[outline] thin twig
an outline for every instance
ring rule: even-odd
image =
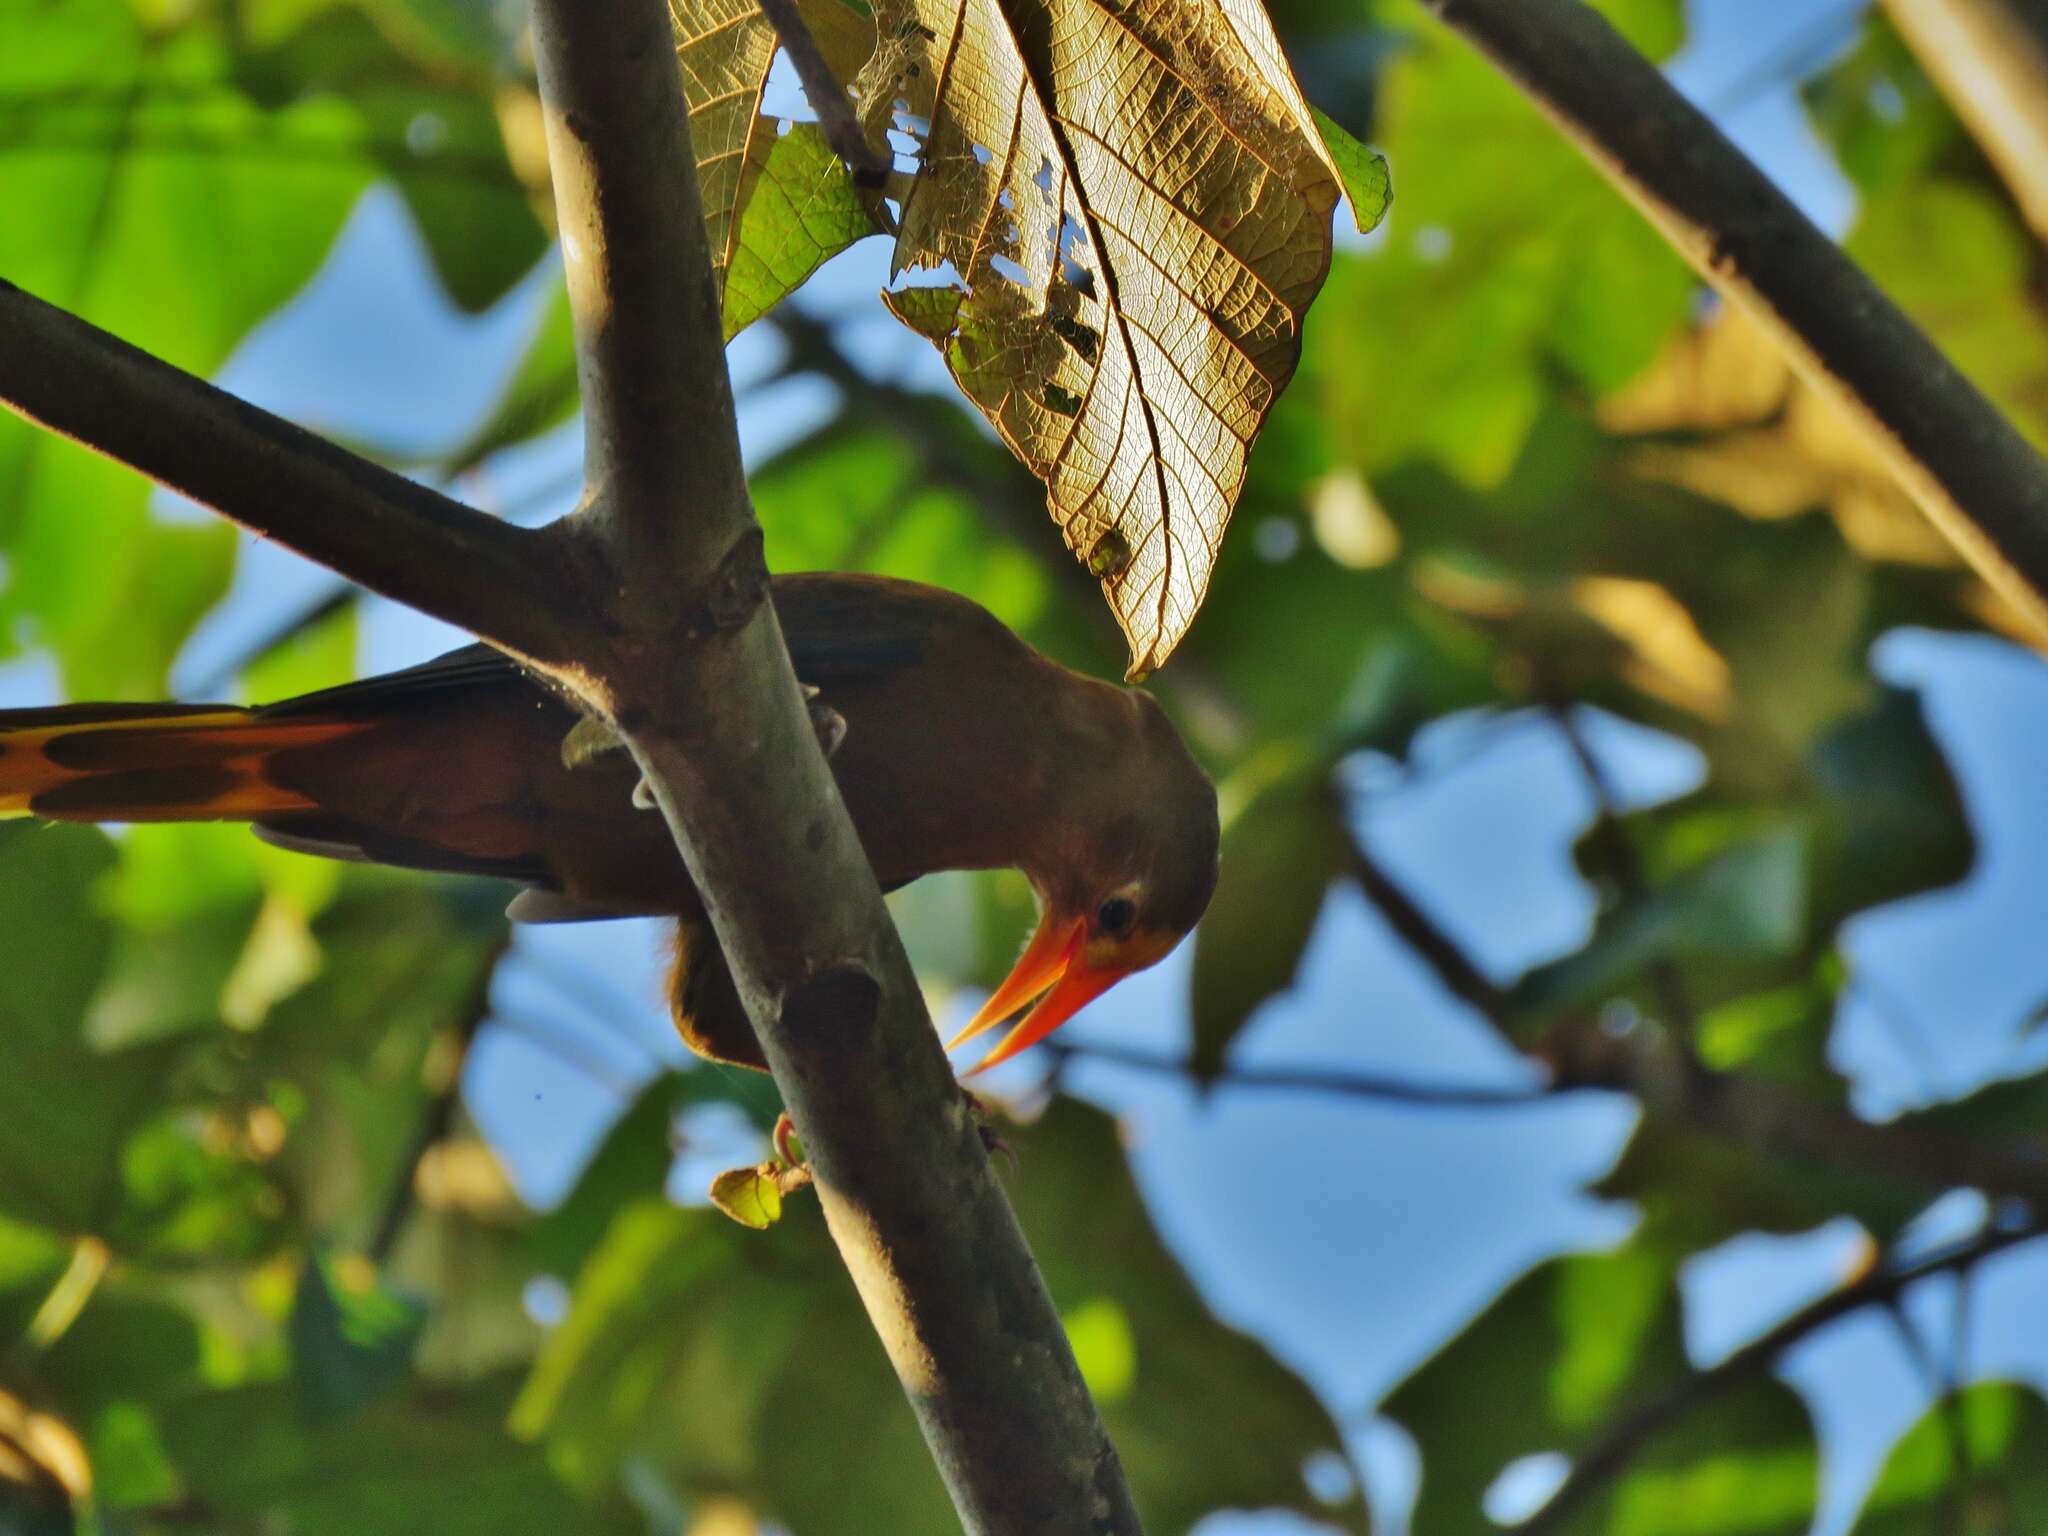
[[[2048,638],[2048,466],[2001,414],[1876,286],[1591,6],[1576,0],[1426,0],[1441,20],[1472,43],[1530,95],[1703,276],[1772,335],[1808,384],[1871,431],[1899,480],[1940,530],[2039,633]]]
[[[1315,1094],[1435,1107],[1514,1107],[1550,1102],[1556,1096],[1545,1087],[1516,1088],[1429,1082],[1393,1076],[1316,1068],[1266,1068],[1228,1066],[1208,1081],[1213,1087]],[[1046,1042],[1044,1047],[1059,1067],[1076,1060],[1100,1062],[1157,1075],[1192,1078],[1193,1067],[1187,1060],[1088,1040],[1055,1038]]]
[[[1638,910],[1654,896],[1635,847],[1621,819],[1620,800],[1610,779],[1578,725],[1575,707],[1568,702],[1553,702],[1545,707],[1586,783],[1594,804],[1594,817],[1586,835],[1587,847],[1599,870],[1613,881],[1623,903]],[[1689,1067],[1697,1070],[1698,1012],[1682,974],[1670,954],[1659,951],[1649,962],[1647,972],[1668,1026]]]
[[[1968,1269],[1995,1254],[2043,1235],[2041,1228],[2030,1223],[2023,1226],[1995,1225],[1964,1243],[1919,1260],[1883,1269],[1806,1307],[1711,1368],[1695,1372],[1619,1416],[1576,1457],[1570,1474],[1538,1513],[1513,1529],[1520,1536],[1546,1536],[1561,1529],[1586,1498],[1629,1464],[1648,1441],[1713,1398],[1771,1369],[1787,1349],[1839,1319],[1871,1306],[1888,1304],[1919,1280],[1937,1274]]]
[[[1344,851],[1351,877],[1389,926],[1448,991],[1485,1017],[1504,1038],[1510,1038],[1506,995],[1478,970],[1461,948],[1424,912],[1374,857],[1355,833]]]
[[[857,186],[872,190],[882,187],[892,167],[892,160],[869,143],[844,84],[836,78],[802,17],[795,0],[758,0],[762,11],[774,28],[785,53],[790,59],[828,145],[847,165]]]

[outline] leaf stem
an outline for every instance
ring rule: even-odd
[[[818,117],[820,129],[831,148],[848,166],[856,186],[870,190],[881,188],[893,166],[890,158],[870,144],[845,85],[836,78],[801,14],[796,0],[759,0],[760,8],[774,28],[783,49],[795,69],[807,100]]]

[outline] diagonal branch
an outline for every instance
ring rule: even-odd
[[[1750,162],[1592,7],[1577,0],[1426,0],[1442,21],[1482,50],[1534,100],[1710,283],[1764,326],[1809,384],[1873,433],[1898,479],[1949,541],[2048,639],[2048,464],[1904,314]]]
[[[476,633],[509,651],[539,661],[561,660],[574,620],[539,554],[545,537],[492,518],[384,469],[149,355],[0,279],[0,401],[32,420],[124,463],[167,487],[370,588]]]
[[[1621,820],[1621,808],[1611,780],[1588,743],[1570,703],[1559,700],[1545,706],[1585,782],[1593,802],[1593,820],[1584,838],[1587,850],[1614,882],[1624,902],[1639,908],[1652,894],[1638,852]],[[1648,975],[1667,1024],[1689,1070],[1697,1074],[1702,1069],[1697,1056],[1698,1011],[1680,968],[1669,953],[1659,953],[1649,962]]]
[[[1798,1312],[1713,1367],[1690,1374],[1618,1418],[1575,1459],[1570,1474],[1535,1515],[1512,1529],[1518,1536],[1548,1536],[1566,1528],[1567,1521],[1593,1492],[1617,1475],[1652,1438],[1715,1397],[1770,1370],[1787,1349],[1838,1320],[1871,1306],[1892,1304],[1917,1282],[1934,1274],[1965,1271],[1993,1255],[2042,1235],[2042,1229],[2031,1222],[2021,1226],[1993,1225],[1966,1242],[1915,1261],[1892,1265],[1838,1290]]]
[[[1477,969],[1464,952],[1406,892],[1354,834],[1343,853],[1354,881],[1394,932],[1450,992],[1487,1019],[1513,1045],[1507,996]]]

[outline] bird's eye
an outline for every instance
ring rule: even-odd
[[[1113,936],[1120,936],[1129,929],[1136,916],[1136,904],[1127,897],[1117,896],[1104,901],[1098,909],[1096,916],[1097,927],[1100,932]]]

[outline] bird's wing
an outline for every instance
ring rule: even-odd
[[[450,692],[480,685],[523,683],[539,687],[513,660],[485,644],[471,644],[409,668],[352,682],[259,707],[255,713],[273,719],[318,714],[354,715],[367,712],[382,715],[399,713],[415,703],[427,708]]]
[[[837,573],[806,573],[777,577],[772,594],[797,677],[829,693],[836,686],[877,680],[916,664],[924,658],[938,628],[962,609],[981,612],[966,600],[934,588],[887,578]]]

